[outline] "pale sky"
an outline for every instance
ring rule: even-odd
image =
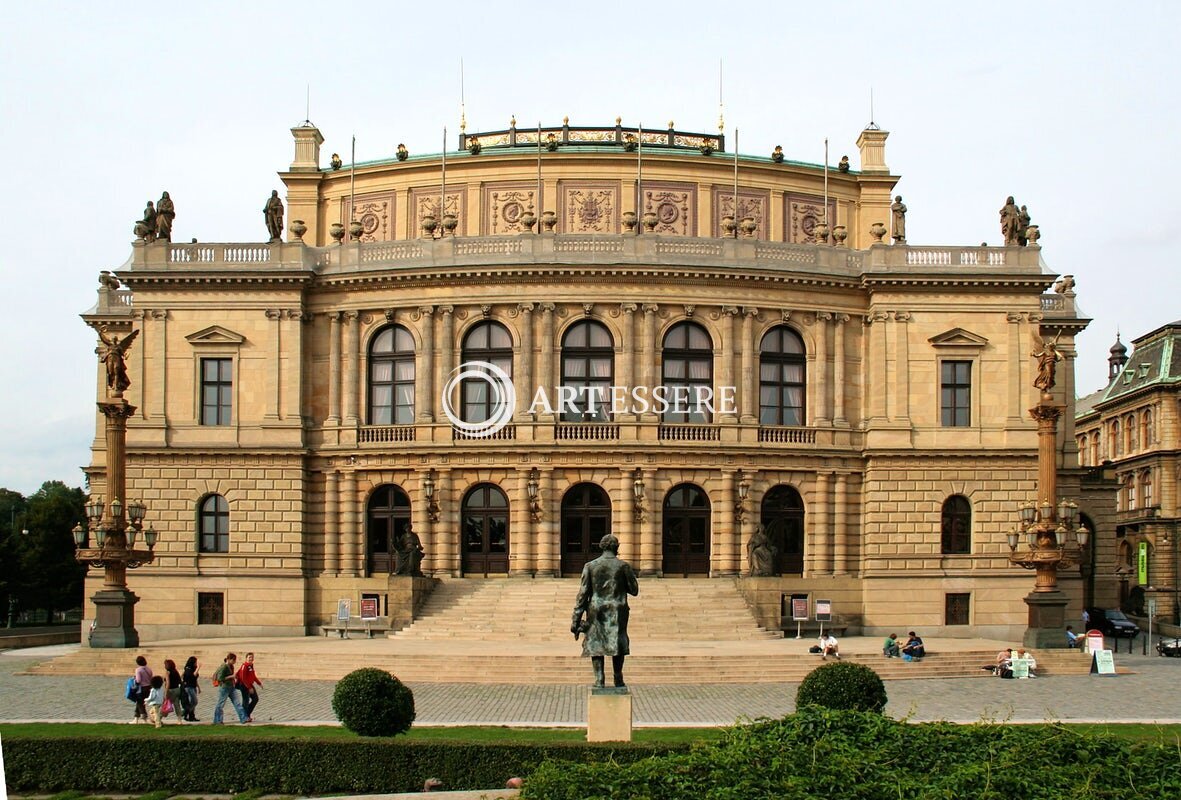
[[[1181,162],[1175,154],[1181,123],[1176,55],[1181,3],[1136,3],[1125,13],[1108,3],[702,3],[306,3],[9,3],[0,26],[0,151],[6,154],[0,217],[10,241],[0,252],[8,288],[0,329],[11,350],[0,363],[0,486],[28,494],[49,478],[81,486],[94,432],[95,337],[77,316],[94,304],[98,270],[118,268],[130,255],[133,221],[166,189],[176,203],[175,240],[264,241],[262,206],[294,154],[289,128],[305,119],[305,92],[310,84],[310,118],[324,134],[323,163],[336,150],[347,160],[354,133],[359,161],[390,157],[399,141],[415,153],[438,152],[444,125],[455,150],[463,58],[468,131],[501,129],[515,113],[520,124],[610,125],[615,120],[703,132],[716,131],[721,58],[727,136],[739,128],[741,152],[765,156],[780,143],[789,158],[820,163],[828,136],[832,163],[847,153],[857,167],[856,137],[869,121],[872,86],[875,122],[890,133],[885,154],[907,205],[910,244],[999,244],[998,211],[1010,193],[1030,210],[1050,269],[1076,277],[1079,306],[1094,320],[1079,340],[1078,390],[1084,394],[1105,384],[1107,351],[1119,329],[1126,341],[1181,317],[1171,242],[1181,241]]]

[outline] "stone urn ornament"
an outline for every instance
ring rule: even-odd
[[[446,235],[454,236],[458,225],[458,216],[452,213],[446,213],[443,215],[442,222],[443,234]]]
[[[756,220],[751,216],[746,216],[740,221],[739,226],[744,237],[750,238],[754,236],[758,226]]]
[[[621,218],[622,223],[627,233],[634,233],[638,222],[637,214],[633,211],[626,211],[622,213]]]
[[[870,225],[869,231],[872,237],[874,243],[882,243],[884,237],[887,231],[885,224],[881,222],[875,222]]]
[[[837,247],[845,247],[848,234],[847,227],[843,225],[834,226],[832,234]]]
[[[434,232],[438,226],[438,222],[435,216],[431,213],[427,213],[422,218],[420,224],[426,238],[434,238]]]
[[[531,211],[524,211],[520,217],[519,222],[526,232],[533,233],[533,228],[537,221],[536,215]]]
[[[341,244],[344,236],[345,230],[344,225],[339,222],[335,222],[330,225],[330,231],[329,229],[330,236],[337,244]]]
[[[351,220],[348,227],[350,240],[356,241],[360,241],[360,238],[363,231],[363,226],[361,222],[357,220]]]
[[[544,211],[542,214],[541,219],[545,234],[546,233],[554,233],[557,221],[557,216],[555,212],[551,211]]]
[[[645,231],[653,233],[658,222],[658,218],[655,212],[647,211],[642,216],[642,221]]]
[[[1026,238],[1029,244],[1035,246],[1039,246],[1038,242],[1040,238],[1040,229],[1038,225],[1029,225],[1026,231]]]
[[[726,215],[722,217],[720,225],[724,236],[733,237],[737,228],[736,222],[733,215]]]
[[[829,238],[829,227],[827,223],[822,221],[817,221],[813,227],[813,233],[817,244],[828,244]]]
[[[145,243],[149,230],[146,224],[142,221],[136,221],[133,231],[136,237],[136,243]]]
[[[289,230],[296,240],[302,242],[303,240],[303,236],[308,229],[306,223],[302,220],[293,220],[289,226]]]

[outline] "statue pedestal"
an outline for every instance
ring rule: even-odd
[[[587,742],[632,741],[632,700],[627,687],[592,688],[588,701]]]
[[[139,646],[139,636],[134,626],[134,607],[139,598],[132,592],[125,590],[100,590],[91,598],[96,607],[95,628],[89,636],[89,646],[93,648],[134,648]]]
[[[1065,610],[1068,603],[1068,597],[1060,590],[1050,592],[1032,592],[1023,599],[1028,607],[1028,626],[1023,638],[1023,645],[1027,648],[1035,650],[1056,649],[1065,649],[1067,645],[1065,634]]]

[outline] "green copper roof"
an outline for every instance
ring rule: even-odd
[[[1181,320],[1163,326],[1133,341],[1133,349],[1125,366],[1104,392],[1101,402],[1107,402],[1154,385],[1169,385],[1181,383]]]

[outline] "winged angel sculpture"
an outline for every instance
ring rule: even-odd
[[[98,334],[104,346],[98,350],[101,362],[105,363],[106,367],[108,389],[117,396],[121,395],[130,385],[125,362],[125,356],[133,341],[139,335],[139,330],[134,330],[128,335],[121,339],[116,335],[108,335],[105,329],[99,329]]]
[[[1048,342],[1041,337],[1035,326],[1031,332],[1035,350],[1030,355],[1038,360],[1038,371],[1032,385],[1048,394],[1056,383],[1056,372],[1057,364],[1063,357],[1057,346],[1058,338]]]

